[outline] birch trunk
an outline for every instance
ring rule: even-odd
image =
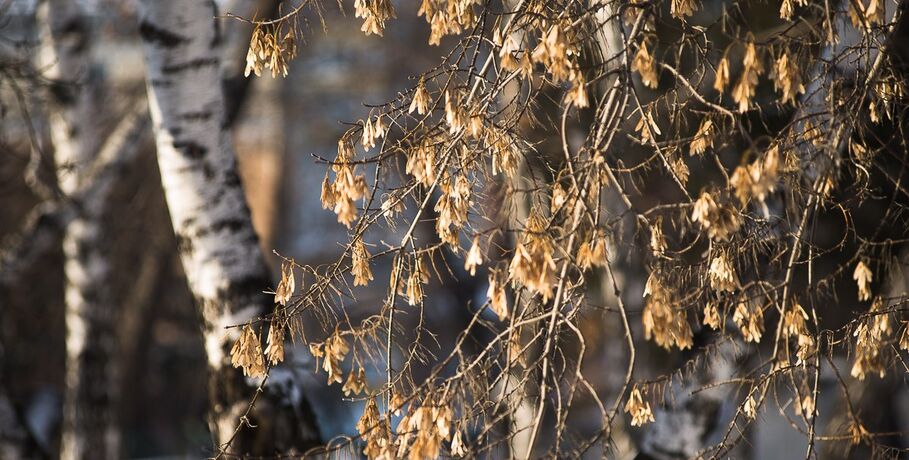
[[[110,286],[110,263],[102,222],[104,202],[93,202],[79,207],[74,218],[65,228],[63,242],[65,280],[66,367],[62,434],[60,458],[66,460],[119,458],[119,434],[115,411],[119,388],[115,359],[116,336],[115,332],[116,310],[112,301]],[[60,190],[67,196],[73,196],[87,181],[97,150],[97,107],[94,103],[97,80],[93,78],[90,59],[92,26],[90,17],[77,2],[62,0],[49,0],[42,3],[39,14],[43,19],[41,58],[47,66],[47,76],[53,80],[49,125]]]
[[[248,381],[230,363],[229,350],[238,333],[236,328],[224,329],[271,312],[271,300],[261,292],[270,285],[268,273],[251,221],[237,169],[234,149],[224,123],[224,105],[220,82],[220,48],[222,40],[214,18],[217,14],[213,2],[185,0],[167,2],[144,0],[140,2],[140,31],[146,55],[148,95],[163,187],[188,282],[204,321],[203,332],[210,374],[211,415],[209,424],[218,447],[231,440],[230,453],[300,453],[319,442],[313,415],[299,388],[282,387],[282,395],[271,385],[259,400],[249,418],[255,429],[245,428],[232,440],[235,429],[255,392],[256,382]]]

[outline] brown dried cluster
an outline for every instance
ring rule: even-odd
[[[710,193],[704,192],[694,204],[691,216],[692,222],[699,223],[712,240],[721,241],[727,241],[739,228],[741,222],[739,213],[735,208],[727,204],[718,204]]]
[[[386,25],[386,21],[397,17],[394,9],[391,0],[354,0],[355,17],[364,19],[361,31],[367,35],[374,34],[382,37]]]
[[[277,25],[267,25],[257,24],[254,28],[246,59],[246,66],[244,74],[247,77],[253,74],[260,77],[263,70],[270,70],[273,78],[279,75],[286,77],[288,73],[288,64],[297,54],[296,33],[293,27],[284,27]]]
[[[321,197],[322,206],[326,209],[332,209],[337,214],[338,222],[350,228],[357,216],[356,201],[366,196],[368,190],[364,176],[356,174],[356,165],[351,164],[355,154],[353,145],[349,136],[345,135],[338,143],[338,153],[332,169],[335,173],[335,179],[332,183],[327,175],[323,181]]]
[[[743,68],[738,82],[733,89],[732,95],[733,99],[738,105],[738,111],[743,112],[748,110],[752,103],[759,80],[759,77],[763,74],[764,70],[760,55],[757,48],[753,42],[749,42],[746,46],[743,62]]]
[[[253,329],[251,325],[246,325],[241,330],[240,336],[232,348],[231,353],[231,362],[233,366],[242,368],[244,375],[251,377],[259,377],[264,376],[266,371],[264,358],[259,337]]]
[[[625,412],[632,416],[631,426],[642,426],[655,420],[649,403],[643,400],[642,394],[639,388],[635,387],[632,391],[628,399],[624,408]]]
[[[541,211],[537,209],[532,211],[527,223],[527,227],[523,234],[523,239],[516,247],[509,268],[511,279],[541,296],[544,302],[552,297],[553,292],[556,282],[556,265],[553,258],[555,246],[548,229],[547,223],[541,215]]]
[[[646,299],[642,319],[645,338],[653,341],[658,345],[666,349],[673,347],[684,349],[690,348],[693,344],[693,334],[687,318],[686,310],[677,308],[677,299],[671,289],[666,286],[655,273],[651,273],[647,281],[644,293]]]

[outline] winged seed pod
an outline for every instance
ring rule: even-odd
[[[281,279],[275,292],[275,303],[283,306],[287,305],[293,295],[296,288],[292,262],[285,260],[282,264],[281,274],[282,273]]]
[[[276,365],[284,360],[284,349],[285,329],[280,320],[274,320],[270,323],[267,341],[267,346],[265,350],[265,354],[270,365]]]
[[[764,329],[763,309],[758,305],[754,305],[749,301],[739,301],[736,306],[733,316],[733,320],[740,330],[746,342],[752,342],[759,343],[762,337]]]
[[[490,303],[490,308],[498,317],[500,321],[507,320],[509,313],[504,283],[499,280],[500,276],[497,270],[493,270],[490,274],[489,279],[489,285],[487,293],[487,297]]]
[[[760,77],[764,71],[760,56],[754,42],[749,42],[747,46],[743,62],[743,69],[738,82],[733,89],[732,98],[737,103],[739,112],[746,112],[750,107]]]
[[[671,4],[671,8],[670,12],[672,16],[678,19],[684,19],[684,17],[693,15],[697,8],[696,0],[672,0]]]
[[[464,267],[473,277],[476,273],[476,267],[483,264],[483,260],[479,244],[479,236],[475,236],[465,258],[465,265]]]
[[[231,362],[234,367],[242,368],[244,375],[251,377],[260,377],[265,375],[266,370],[265,363],[259,338],[251,325],[248,324],[242,328],[240,336],[231,349]]]
[[[624,411],[632,416],[631,426],[641,426],[654,421],[654,417],[649,402],[644,401],[642,394],[639,388],[636,385],[631,392],[624,408]]]
[[[351,252],[351,272],[354,277],[354,286],[366,286],[369,282],[373,280],[373,276],[369,262],[370,256],[361,238],[358,238],[353,244]]]
[[[856,281],[858,289],[858,301],[868,301],[871,297],[870,285],[873,279],[873,275],[869,267],[863,261],[859,261],[853,273],[853,279]]]
[[[652,89],[658,88],[659,80],[654,59],[648,50],[646,41],[642,41],[632,62],[631,69],[639,73],[643,84]]]
[[[683,309],[676,308],[675,295],[670,288],[664,285],[662,281],[656,273],[652,271],[645,285],[644,295],[646,300],[642,316],[642,322],[646,340],[652,340],[659,346],[669,350],[674,346],[680,349],[690,348],[693,344],[693,334],[687,319],[687,312]]]
[[[708,271],[708,278],[711,286],[715,291],[722,292],[735,292],[739,283],[735,270],[724,252],[712,259]]]
[[[410,104],[408,112],[412,114],[415,110],[418,115],[425,115],[429,109],[429,105],[431,102],[429,94],[425,86],[425,82],[423,77],[421,77],[417,86],[415,89],[411,104]]]
[[[355,12],[355,17],[365,19],[360,31],[368,35],[372,34],[382,36],[385,28],[385,21],[396,18],[396,13],[392,5],[391,0],[355,0],[354,4]]]
[[[710,118],[704,118],[701,123],[690,144],[689,151],[691,155],[701,155],[706,152],[707,149],[713,147],[714,139],[714,129],[712,121]]]

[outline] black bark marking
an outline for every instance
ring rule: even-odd
[[[235,168],[231,168],[225,173],[224,184],[229,188],[238,187],[242,185],[240,177]]]
[[[221,24],[219,19],[215,19],[214,24],[214,34],[212,39],[210,43],[210,48],[213,49],[217,48],[220,44],[222,40],[222,29]],[[218,4],[213,0],[209,3],[211,3],[212,13],[212,17],[219,18]]]
[[[215,171],[213,167],[207,162],[206,162],[202,164],[202,171],[204,175],[206,180],[211,181],[215,176]]]
[[[193,250],[192,238],[188,237],[181,232],[176,232],[176,237],[178,252],[181,254],[190,254]]]
[[[74,105],[78,97],[79,90],[80,90],[79,86],[72,83],[60,81],[52,81],[48,87],[51,95],[56,103],[64,107],[70,107]]]
[[[263,291],[271,286],[270,277],[266,270],[263,261],[249,261],[258,265],[260,269],[239,279],[232,280],[227,287],[219,289],[216,295],[217,299],[221,301],[222,305],[227,305],[232,312],[239,308],[254,303],[259,305],[260,309],[256,314],[257,316],[270,313],[272,306],[271,299]]]
[[[208,151],[206,147],[192,141],[175,141],[173,144],[174,148],[180,151],[185,156],[194,160],[198,160],[205,156]]]
[[[179,115],[179,118],[186,121],[206,121],[210,119],[214,114],[210,111],[204,110],[206,111],[186,112]]]
[[[199,69],[200,68],[210,66],[219,66],[219,60],[216,56],[211,58],[203,58],[195,59],[182,63],[162,66],[162,73],[167,74],[171,74],[183,72],[189,70]]]
[[[248,219],[241,217],[229,217],[213,222],[207,226],[198,228],[195,233],[196,238],[199,238],[207,236],[213,233],[218,233],[226,230],[232,233],[238,233],[249,229],[248,224]]]
[[[57,27],[53,33],[72,45],[67,45],[67,52],[74,54],[79,53],[85,50],[88,42],[88,34],[89,26],[85,17],[75,17]]]
[[[172,32],[157,26],[146,20],[141,20],[139,26],[139,33],[141,38],[145,41],[166,48],[173,48],[189,40],[188,39]]]
[[[153,88],[168,88],[173,86],[174,82],[168,79],[158,79],[152,78],[154,79],[150,79],[150,83]]]

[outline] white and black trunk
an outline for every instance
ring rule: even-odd
[[[203,332],[210,370],[211,428],[218,447],[230,439],[255,391],[255,382],[248,381],[230,363],[229,350],[239,331],[225,327],[243,323],[269,313],[272,308],[272,300],[262,292],[270,285],[268,272],[255,234],[238,172],[233,145],[224,124],[224,103],[220,83],[221,39],[214,2],[185,0],[175,1],[144,0],[140,2],[140,32],[146,53],[148,94],[162,182],[183,265],[191,290],[204,321]],[[236,453],[300,452],[319,443],[312,414],[305,399],[277,392],[268,386],[264,397],[260,397],[251,416],[254,429],[243,428],[227,450]]]
[[[65,279],[66,371],[60,458],[65,460],[119,458],[119,431],[115,413],[119,387],[115,362],[116,334],[116,309],[111,297],[109,248],[106,243],[102,218],[106,203],[94,201],[77,203],[74,217],[65,228],[63,242]],[[48,117],[60,191],[68,197],[75,195],[90,179],[90,171],[98,150],[97,98],[98,80],[94,78],[90,58],[92,27],[90,14],[79,3],[65,0],[48,0],[41,4],[39,12],[42,25],[42,46],[40,58],[52,83]]]

